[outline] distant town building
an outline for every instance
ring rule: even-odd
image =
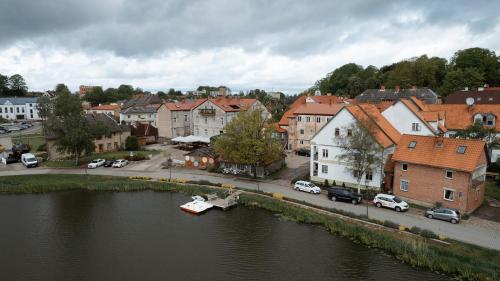
[[[36,120],[40,119],[37,108],[38,102],[38,97],[0,97],[0,117],[9,120]]]
[[[272,98],[280,100],[278,99],[282,99],[281,98],[282,93],[280,92],[268,92],[267,94]]]
[[[123,102],[122,108],[126,108],[134,106],[147,106],[154,105],[158,106],[162,104],[163,100],[159,97],[157,95],[149,94],[138,94],[133,96],[130,100]]]
[[[387,89],[383,86],[379,89],[368,89],[363,92],[355,98],[356,102],[361,103],[371,103],[376,104],[385,101],[395,101],[401,98],[409,99],[411,97],[415,97],[429,104],[435,104],[439,102],[439,98],[437,94],[428,88],[418,88],[414,87],[409,89],[400,89],[398,86],[394,89]]]
[[[466,104],[468,98],[471,98],[474,104],[500,104],[500,87],[489,87],[486,84],[485,87],[481,87],[474,91],[466,89],[465,90],[457,91],[453,93],[448,95],[445,99],[445,104]]]
[[[158,133],[160,140],[171,139],[180,136],[185,136],[192,135],[192,115],[191,110],[205,101],[206,99],[191,100],[193,101],[185,100],[180,102],[170,103],[165,103],[160,106],[158,110],[158,123],[157,121],[158,129]]]
[[[89,113],[102,113],[107,114],[112,116],[118,120],[120,117],[121,106],[118,104],[111,104],[103,105],[99,104],[99,106],[92,107],[92,108],[86,111]]]
[[[125,124],[134,126],[139,123],[144,124],[150,124],[157,128],[157,110],[160,105],[149,105],[147,106],[133,106],[123,109],[120,113],[120,124]]]

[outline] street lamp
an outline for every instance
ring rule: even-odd
[[[172,162],[173,162],[170,156],[169,157],[167,160],[167,162],[169,169],[169,182],[171,181],[172,177],[172,171],[171,173],[172,166]]]

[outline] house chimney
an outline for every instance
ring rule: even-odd
[[[385,85],[381,85],[380,88],[381,91],[385,91]]]

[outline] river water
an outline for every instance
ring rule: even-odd
[[[226,212],[211,210],[200,216],[194,216],[180,211],[179,206],[190,199],[186,195],[164,192],[95,192],[74,191],[35,195],[0,195],[0,280],[121,280],[307,280],[449,280],[448,277],[410,267],[383,253],[330,234],[320,227],[287,221],[261,209],[252,209],[240,206]]]

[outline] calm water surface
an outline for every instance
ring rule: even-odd
[[[181,211],[178,206],[188,201],[189,197],[181,194],[148,192],[122,193],[102,193],[78,191],[37,195],[0,195],[0,280],[205,280],[403,280],[408,281],[449,280],[448,277],[410,267],[377,250],[368,248],[328,233],[323,228],[282,220],[263,210],[238,207],[226,212],[212,210],[201,216],[193,216]]]

